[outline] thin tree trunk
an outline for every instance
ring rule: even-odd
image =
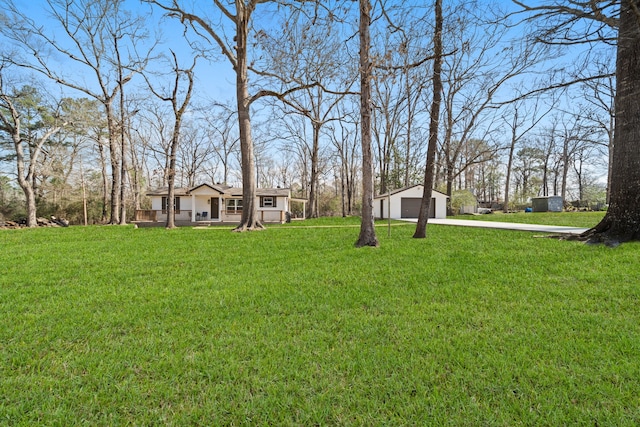
[[[409,181],[410,173],[410,162],[411,139],[413,119],[413,106],[411,98],[410,81],[409,76],[409,72],[408,68],[405,68],[406,85],[407,93],[407,134],[405,148],[406,146],[405,161],[404,188],[410,185]]]
[[[433,97],[430,115],[429,137],[425,170],[423,194],[417,224],[413,238],[426,238],[426,231],[432,196],[432,192],[434,181],[435,161],[439,124],[440,110],[442,91],[441,73],[442,69],[442,29],[443,25],[442,6],[442,0],[436,0],[435,5],[434,54],[433,77]]]
[[[110,224],[119,224],[120,204],[119,196],[121,183],[120,166],[120,156],[121,158],[120,147],[116,138],[117,132],[117,127],[113,115],[111,104],[106,104],[106,110],[109,133],[109,146],[111,166],[111,201]]]
[[[80,164],[81,186],[82,192],[83,214],[83,222],[84,226],[88,226],[87,198],[86,195],[86,188],[84,176],[83,165],[82,159],[81,157]]]
[[[344,158],[341,155],[342,159],[342,164],[340,168],[341,192],[341,205],[342,217],[346,217],[347,216],[346,211],[346,182]]]
[[[126,225],[127,221],[126,214],[126,182],[128,165],[127,164],[127,143],[125,123],[126,119],[124,93],[124,89],[122,85],[122,67],[119,67],[120,89],[120,129],[119,136],[120,142],[121,162],[120,179],[121,185],[119,197],[120,197],[120,212],[119,225]]]
[[[133,177],[130,178],[132,188],[134,204],[134,210],[141,210],[140,195],[140,175],[142,172],[137,155],[135,150],[134,145],[130,139],[129,147],[130,149],[130,155],[133,163],[132,166]]]
[[[105,151],[102,141],[98,140],[97,142],[98,146],[101,169],[102,183],[102,199],[101,220],[100,220],[102,224],[106,223],[108,216],[107,207],[109,203],[109,189],[108,187],[109,185],[107,169],[107,165]]]
[[[614,143],[615,145],[614,138],[616,137],[610,137],[609,140],[610,142],[608,148],[608,166],[607,177],[606,200],[607,205],[610,203],[611,187],[613,171],[613,161]]]
[[[360,102],[362,127],[361,131],[363,192],[362,199],[362,212],[360,233],[355,247],[371,246],[378,247],[379,243],[376,236],[374,223],[373,204],[374,183],[373,178],[373,162],[371,148],[371,78],[372,68],[369,55],[370,45],[370,37],[371,5],[369,0],[359,0],[360,20],[359,24],[360,34],[360,71],[361,89]]]
[[[509,152],[507,166],[505,181],[504,199],[503,212],[508,213],[509,211],[510,195],[510,187],[511,177],[513,165],[513,158],[515,147],[516,140],[513,137],[509,148]]]
[[[569,163],[569,159],[568,146],[570,138],[565,138],[563,149],[562,159],[563,163],[562,177],[561,186],[561,195],[563,203],[566,201],[567,186],[568,176],[569,167],[570,167]]]
[[[167,211],[166,229],[171,229],[176,227],[175,222],[175,186],[176,164],[177,140],[175,133],[171,145],[171,149],[169,158],[168,179]]]
[[[313,143],[311,157],[311,173],[309,197],[310,210],[308,214],[309,218],[318,218],[317,200],[318,168],[318,156],[319,146],[320,130],[321,126],[320,123],[314,121],[312,124],[313,134]]]

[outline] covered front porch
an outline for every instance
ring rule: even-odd
[[[176,189],[173,201],[175,216],[173,221],[186,221],[197,224],[202,223],[219,223],[232,224],[241,222],[243,210],[243,188],[232,187],[223,185],[202,184],[192,188],[184,188]],[[291,194],[289,188],[257,188],[256,192],[255,203],[257,207],[258,220],[264,223],[284,223],[291,219],[290,202],[294,201],[297,205],[302,204],[302,211],[304,216],[306,200],[302,199],[291,200]],[[145,210],[136,211],[136,221],[159,222],[163,223],[167,221],[169,203],[168,188],[149,191],[147,195],[151,197],[151,209]]]
[[[239,224],[241,220],[242,210],[235,209],[231,212],[218,210],[214,212],[211,218],[208,211],[176,210],[174,214],[174,222],[188,223],[193,225],[212,224]],[[134,222],[149,222],[166,223],[168,214],[167,210],[136,210]],[[270,211],[259,209],[257,213],[260,221],[264,223],[283,223],[289,221],[286,211]]]

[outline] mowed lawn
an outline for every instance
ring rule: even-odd
[[[338,227],[275,226],[262,232],[235,234],[226,229],[102,227],[0,231],[0,425],[302,425],[435,425],[470,426],[565,425],[634,426],[640,423],[640,243],[627,243],[615,249],[534,237],[535,233],[430,225],[427,240],[412,240],[414,225],[393,225],[389,238],[385,222],[378,229],[381,248],[354,248],[358,230],[353,219],[305,223]]]

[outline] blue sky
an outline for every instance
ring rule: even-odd
[[[213,60],[199,59],[196,75],[198,88],[196,92],[199,96],[221,102],[229,101],[235,98],[235,76],[229,61],[220,54]],[[157,50],[168,52],[169,47],[179,55],[183,66],[191,65],[192,51],[185,41],[183,35],[184,28],[177,19],[163,18],[163,13],[158,7],[154,7],[149,23],[149,32],[159,32],[165,42]],[[19,7],[26,11],[38,23],[46,23],[46,27],[56,31],[56,26],[48,16],[48,5],[46,0],[18,0]],[[83,67],[66,59],[60,66],[68,71],[75,71],[78,76],[87,76],[87,82],[91,77]],[[137,0],[128,0],[124,3],[128,9],[145,13],[150,10],[150,6]],[[204,10],[210,4],[210,0],[199,0],[192,2]],[[500,5],[511,10],[516,8],[510,0],[503,0]],[[394,4],[397,0],[389,0],[386,5]],[[563,62],[570,61],[571,56],[563,58]],[[548,68],[553,69],[555,64],[549,63]],[[219,52],[218,48],[213,45],[213,51]],[[425,3],[422,1],[412,1],[412,3]],[[264,5],[258,11],[264,10]],[[404,4],[408,2],[397,2]]]
[[[233,103],[235,98],[235,75],[228,60],[221,55],[217,55],[216,61],[200,59],[196,70],[197,86],[195,93],[202,102],[213,101],[225,103]],[[185,41],[183,35],[184,28],[177,19],[163,18],[163,11],[155,7],[151,16],[148,29],[152,33],[159,31],[162,35],[164,42],[157,50],[167,52],[170,47],[180,56],[181,65],[186,66],[191,64],[192,53],[191,49]],[[18,6],[37,22],[44,24],[46,28],[56,32],[56,27],[49,17],[47,0],[17,0]],[[57,65],[75,75],[86,79],[89,84],[93,77],[87,69],[67,59]],[[141,4],[139,0],[126,0],[125,5],[129,9],[146,13],[151,9],[148,4]],[[569,54],[558,62],[546,63],[544,72],[554,69],[560,63],[570,63],[572,58],[577,57]],[[210,8],[211,0],[193,0],[193,4],[197,5],[202,9]],[[506,8],[515,9],[514,4],[508,0],[503,0],[500,4]],[[142,86],[144,82],[139,78],[134,84]],[[264,13],[265,7],[261,7],[257,13]],[[425,2],[416,0],[412,3],[426,4]],[[218,47],[213,47],[214,51],[219,51]],[[128,91],[136,91],[132,86]],[[396,1],[392,0],[387,5],[395,3]],[[406,2],[397,2],[405,6]]]
[[[225,58],[219,57],[214,61],[199,58],[196,71],[197,85],[197,93],[200,97],[221,102],[232,100],[235,96],[235,77],[230,63]],[[156,49],[156,53],[168,53],[171,48],[178,56],[181,66],[187,67],[191,65],[193,55],[191,49],[185,41],[183,35],[183,26],[175,19],[165,18],[158,8],[154,8],[149,21],[149,31],[152,38],[157,32],[163,41]],[[59,24],[51,17],[47,0],[31,0],[27,2],[18,0],[16,5],[38,24],[42,25],[59,39],[65,46],[69,46],[70,41],[63,33]],[[94,84],[94,75],[86,67],[60,55],[55,55],[56,62],[54,66],[77,79],[90,85]],[[142,4],[137,0],[127,0],[125,4],[127,9],[144,13],[149,11],[150,5]],[[64,89],[62,90],[70,95],[79,94],[72,90]],[[135,84],[143,85],[143,81],[138,79]],[[162,64],[157,64],[152,68],[157,68]]]

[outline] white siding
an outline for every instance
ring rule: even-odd
[[[392,219],[401,219],[401,202],[402,198],[421,198],[423,193],[423,185],[417,185],[391,195],[390,200],[391,207],[390,211]],[[447,196],[437,191],[433,191],[432,196],[436,201],[435,218],[446,218]],[[388,196],[380,196],[374,199],[374,215],[377,219],[382,217],[387,218],[388,212]],[[384,211],[384,216],[381,212],[381,199]]]

